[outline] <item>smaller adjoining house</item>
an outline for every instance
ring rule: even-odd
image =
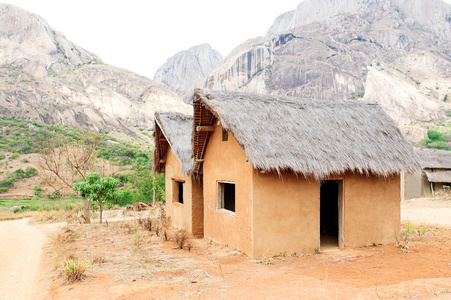
[[[411,199],[433,194],[437,191],[443,189],[443,186],[451,186],[451,151],[440,150],[436,149],[415,149],[418,156],[422,170],[418,172],[403,174],[401,189],[405,191],[402,193],[403,199]]]
[[[167,216],[170,221],[170,226],[184,230],[196,236],[203,236],[203,198],[201,177],[194,178],[192,171],[193,163],[191,142],[193,122],[193,117],[179,113],[157,112],[155,115],[155,129],[154,134],[155,140],[154,163],[154,172],[165,173],[166,201],[166,212]]]

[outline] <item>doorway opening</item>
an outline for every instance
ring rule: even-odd
[[[342,192],[342,180],[322,180],[320,183],[320,249],[324,251],[325,250],[337,248],[342,246],[340,242],[341,237],[340,226],[341,222]]]

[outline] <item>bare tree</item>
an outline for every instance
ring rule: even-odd
[[[97,135],[88,133],[80,140],[83,142],[65,142],[61,135],[53,135],[50,141],[42,145],[41,150],[36,164],[40,175],[44,182],[50,185],[54,190],[59,191],[66,188],[73,189],[74,182],[79,178],[86,182],[86,175],[93,166],[95,151],[99,143],[99,139]],[[84,217],[86,222],[90,221],[89,213],[91,204],[89,199],[84,199]]]

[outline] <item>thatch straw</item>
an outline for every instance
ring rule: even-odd
[[[154,171],[159,172],[164,172],[164,164],[167,147],[167,143],[169,145],[179,161],[181,165],[181,171],[184,175],[188,175],[191,171],[193,167],[192,149],[191,145],[193,122],[193,118],[194,117],[178,113],[162,112],[155,112],[155,141],[154,164]]]
[[[420,160],[421,167],[424,169],[451,169],[451,152],[449,151],[434,149],[416,149],[416,153],[417,153]]]
[[[437,170],[435,171],[424,171],[427,177],[429,182],[433,182],[450,183],[451,181],[451,171],[449,170]]]
[[[224,128],[231,131],[238,142],[244,149],[248,160],[255,169],[266,171],[292,171],[308,178],[319,179],[349,171],[368,175],[372,174],[385,177],[404,171],[409,172],[418,171],[420,167],[412,147],[403,136],[395,123],[376,103],[360,101],[341,101],[311,100],[270,95],[263,95],[226,91],[213,91],[196,89],[194,96],[194,127],[201,125],[213,125],[217,118]],[[202,140],[198,138],[199,132],[193,131],[193,153],[197,162],[204,151],[200,151]],[[210,121],[205,111],[209,112],[214,118]],[[198,170],[198,162],[193,169]],[[208,137],[204,140],[208,142]]]

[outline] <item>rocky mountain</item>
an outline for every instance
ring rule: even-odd
[[[322,99],[369,99],[377,101],[403,128],[412,140],[424,138],[426,130],[410,126],[415,122],[427,120],[447,120],[445,111],[451,108],[447,100],[451,99],[451,6],[439,0],[306,0],[294,10],[278,17],[265,36],[249,40],[236,48],[198,86],[213,89],[224,89]]]
[[[105,64],[98,56],[83,49],[67,40],[64,35],[55,31],[39,16],[8,4],[0,4],[0,114],[50,124],[56,123],[65,124],[97,131],[104,130],[121,137],[138,137],[150,140],[143,130],[152,126],[154,112],[158,110],[189,112],[191,107],[182,102],[177,95],[164,86],[129,71]]]
[[[201,44],[196,46],[192,47],[187,50],[179,52],[168,59],[166,63],[161,66],[156,72],[154,76],[154,81],[158,83],[163,83],[169,86],[170,89],[180,94],[183,94],[189,90],[198,82],[199,82],[217,66],[220,64],[223,58],[219,52],[211,48],[210,44]]]

